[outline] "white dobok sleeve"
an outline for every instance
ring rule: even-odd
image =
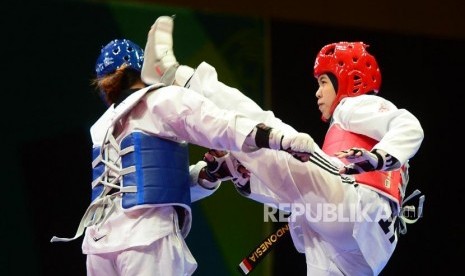
[[[398,109],[394,104],[387,100],[378,96],[370,95],[359,96],[343,99],[336,109],[333,115],[333,124],[339,124],[343,129],[364,135],[379,141],[373,148],[383,150],[398,159],[402,165],[417,153],[424,137],[423,130],[417,118],[411,113],[405,109]]]
[[[206,98],[188,89],[180,87],[171,86],[162,88],[150,94],[144,99],[145,103],[135,108],[139,108],[143,119],[133,120],[139,125],[133,127],[141,129],[165,138],[177,141],[186,141],[207,148],[213,148],[221,150],[239,151],[243,150],[244,142],[247,136],[259,122],[234,112],[218,108],[215,104]],[[136,110],[133,114],[138,114]]]

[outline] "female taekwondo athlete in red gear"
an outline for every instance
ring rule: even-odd
[[[284,153],[262,149],[251,153],[232,151],[222,156],[211,151],[205,155],[210,164],[210,173],[223,180],[232,179],[238,190],[249,198],[292,213],[289,219],[290,230],[296,250],[306,255],[307,275],[376,275],[380,273],[392,255],[397,244],[399,233],[406,233],[406,223],[413,223],[420,217],[424,196],[420,197],[417,219],[410,220],[402,215],[413,208],[405,203],[420,193],[417,189],[410,197],[404,197],[408,180],[408,160],[416,154],[422,142],[424,133],[418,119],[407,110],[398,108],[391,102],[377,95],[381,85],[381,74],[375,58],[367,50],[367,45],[362,42],[339,42],[324,46],[315,58],[314,75],[319,85],[316,95],[318,107],[322,115],[321,119],[330,125],[321,150],[316,144],[309,162],[302,163]],[[177,79],[190,80],[184,85],[208,98],[222,108],[233,109],[240,113],[250,114],[272,127],[277,127],[290,133],[296,132],[293,128],[275,117],[271,111],[265,111],[238,90],[227,86],[218,81],[215,69],[203,61],[195,70],[180,66],[177,72]],[[246,167],[250,174],[237,171]]]

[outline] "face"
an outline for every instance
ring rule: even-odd
[[[336,97],[336,92],[331,81],[330,80],[327,74],[321,74],[317,79],[319,87],[316,93],[318,108],[322,114],[322,118],[329,120],[331,117],[330,109]]]

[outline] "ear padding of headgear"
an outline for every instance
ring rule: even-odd
[[[330,110],[331,114],[342,99],[346,97],[352,97],[357,96],[371,92],[378,93],[381,85],[381,75],[379,67],[376,60],[366,49],[369,45],[359,42],[339,42],[325,45],[317,55],[314,67],[314,75],[317,79],[321,75],[327,73],[332,73],[337,79],[338,87],[336,92],[337,94]]]
[[[126,64],[128,67],[140,72],[141,70],[144,58],[144,52],[142,48],[133,42],[129,40],[125,39],[114,39],[102,48],[99,56],[97,59],[95,67],[97,78],[100,78],[110,73],[114,72],[123,65]]]

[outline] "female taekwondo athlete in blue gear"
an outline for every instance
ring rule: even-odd
[[[52,237],[52,242],[73,240],[85,233],[82,246],[83,253],[87,255],[87,275],[192,275],[198,265],[184,242],[192,221],[190,203],[210,194],[218,187],[218,182],[201,180],[198,176],[205,173],[205,162],[200,162],[189,167],[187,142],[208,148],[216,148],[233,151],[243,150],[254,151],[262,147],[310,153],[314,142],[308,134],[285,135],[277,128],[262,130],[263,124],[237,113],[219,108],[209,100],[186,88],[166,85],[160,82],[172,65],[173,53],[148,49],[157,59],[156,76],[150,84],[143,82],[141,76],[145,52],[136,44],[126,39],[115,39],[102,48],[96,63],[96,78],[95,83],[109,106],[107,110],[90,129],[93,145],[93,161],[92,202],[83,217],[76,234],[73,238]],[[162,34],[157,35],[153,27],[148,37],[167,43]],[[154,25],[164,23],[158,20]]]

